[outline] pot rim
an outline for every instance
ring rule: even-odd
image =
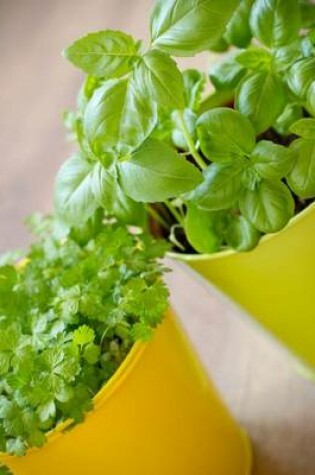
[[[110,378],[93,397],[93,408],[84,414],[84,420],[80,423],[75,425],[74,430],[77,425],[84,424],[86,420],[90,417],[113,396],[120,387],[124,384],[131,373],[148,347],[151,341],[147,342],[136,341],[131,348],[129,352],[119,367]],[[46,433],[47,440],[43,446],[38,448],[34,447],[29,448],[22,457],[29,455],[38,451],[53,443],[56,439],[61,437],[64,433],[73,423],[73,419],[67,419]],[[0,452],[0,462],[5,464],[6,462],[19,456],[9,454],[5,452]],[[165,313],[162,322],[154,331],[155,332],[164,321],[171,313],[170,307]]]
[[[231,256],[239,254],[247,254],[254,251],[267,242],[274,239],[280,235],[287,230],[293,227],[310,215],[315,209],[315,201],[302,211],[295,215],[289,222],[285,227],[278,232],[264,235],[261,239],[257,247],[250,251],[246,252],[242,252],[231,249],[224,250],[213,253],[207,254],[208,253],[200,254],[191,254],[175,252],[168,252],[167,255],[169,257],[179,261],[196,261],[211,260],[220,259]]]

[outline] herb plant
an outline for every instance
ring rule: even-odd
[[[44,444],[47,432],[63,421],[70,419],[75,423],[81,422],[86,412],[91,410],[93,405],[92,398],[117,369],[136,340],[146,341],[150,338],[153,330],[161,321],[168,304],[168,292],[161,278],[164,269],[157,259],[164,255],[167,247],[163,241],[156,242],[149,235],[132,233],[124,226],[113,224],[102,224],[99,210],[84,228],[72,229],[66,237],[60,239],[60,234],[55,234],[53,220],[34,221],[39,236],[22,263],[18,265],[6,264],[0,268],[0,451],[22,456],[29,447],[39,447]]]
[[[56,186],[56,208],[59,215],[66,223],[73,225],[88,219],[100,205],[107,215],[128,223],[146,225],[148,214],[168,235],[179,251],[204,253],[213,252],[228,246],[240,251],[247,251],[256,246],[262,234],[279,232],[293,215],[315,197],[315,147],[312,117],[315,112],[315,7],[311,2],[294,0],[157,0],[153,9],[150,26],[151,41],[146,50],[141,43],[123,32],[108,30],[92,33],[78,40],[64,51],[65,57],[87,74],[79,94],[77,111],[66,114],[66,123],[80,150],[65,163],[58,174]],[[173,58],[193,55],[201,51],[229,51],[222,62],[213,66],[208,75],[196,70],[181,71]],[[215,89],[209,96],[205,94],[207,78]]]

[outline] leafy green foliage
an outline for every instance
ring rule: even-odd
[[[313,139],[303,139],[303,138],[296,140],[292,145],[292,149],[297,153],[297,159],[288,176],[288,183],[291,189],[299,196],[303,198],[311,198],[315,197],[315,135],[313,135]]]
[[[261,133],[268,129],[280,115],[283,111],[285,106],[285,100],[284,89],[281,81],[278,76],[272,73],[264,72],[257,72],[247,77],[245,77],[241,83],[236,98],[236,106],[239,111],[250,119],[256,129],[257,133]]]
[[[248,189],[241,195],[240,204],[240,208],[242,213],[245,217],[255,228],[264,233],[273,233],[278,231],[286,225],[294,213],[294,200],[289,190],[283,183],[269,180],[261,180],[253,190]]]
[[[237,0],[225,0],[223,9],[220,0],[157,0],[152,13],[151,22],[151,35],[154,47],[157,47],[176,56],[190,56],[200,51],[208,49],[212,43],[219,39],[223,32],[228,21],[237,5]]]
[[[48,218],[44,221],[40,237],[31,247],[23,264],[0,267],[0,376],[0,451],[22,456],[29,447],[40,447],[45,443],[46,433],[61,422],[70,418],[76,423],[81,422],[86,412],[93,408],[93,397],[119,367],[136,340],[146,340],[151,337],[154,328],[160,323],[168,305],[168,292],[161,278],[164,268],[156,260],[164,255],[167,247],[163,241],[157,242],[145,234],[133,234],[125,227],[114,224],[104,224],[98,229],[91,227],[90,234],[86,231],[84,244],[74,229],[60,240],[56,238],[54,232],[55,222]]]
[[[249,23],[250,16],[253,0],[240,0],[239,4],[228,24],[226,30],[224,37],[229,43],[241,48],[246,47],[249,43],[251,39],[252,35]]]
[[[193,189],[196,185],[202,181],[202,176],[198,169],[184,160],[175,152],[171,148],[152,139],[143,145],[133,156],[132,160],[122,163],[120,167],[120,171],[122,186],[128,196],[137,201],[151,202],[158,201],[163,201]]]
[[[200,253],[213,253],[219,249],[221,242],[216,229],[216,225],[218,214],[200,209],[190,203],[185,219],[185,229],[189,243]]]
[[[150,25],[151,38],[147,49],[127,34],[110,30],[92,33],[78,40],[65,50],[65,57],[88,74],[79,93],[77,110],[66,114],[66,124],[80,151],[65,164],[58,175],[56,187],[56,209],[65,224],[83,227],[92,220],[96,210],[103,209],[106,217],[147,227],[149,219],[157,221],[172,243],[183,251],[212,252],[230,246],[239,251],[251,250],[258,242],[262,233],[276,232],[286,225],[292,214],[294,199],[299,210],[305,205],[304,198],[314,198],[313,136],[315,108],[315,32],[314,28],[315,6],[307,0],[155,0]],[[192,69],[181,71],[174,57],[189,56],[208,50],[228,53],[212,66],[207,77],[203,72]],[[208,94],[208,78],[213,90]],[[140,325],[138,332],[146,333]]]
[[[107,30],[89,34],[75,42],[64,51],[64,56],[75,65],[88,74],[94,76],[110,78],[116,78],[124,75],[129,72],[133,61],[138,57],[139,49],[138,45],[130,35],[117,31]]]
[[[252,8],[250,21],[253,34],[262,43],[269,47],[280,47],[290,43],[296,39],[301,25],[299,0],[256,0]]]

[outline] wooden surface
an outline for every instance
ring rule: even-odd
[[[48,211],[52,209],[52,190],[55,172],[71,150],[64,140],[64,133],[60,118],[62,110],[73,105],[76,91],[81,79],[81,74],[61,58],[60,51],[74,39],[88,31],[109,28],[126,30],[141,39],[147,36],[146,28],[150,2],[146,0],[0,0],[0,170],[0,251],[25,245],[29,239],[23,228],[22,221],[27,214],[35,210]],[[177,268],[169,277],[173,301],[207,368],[235,414],[250,434],[254,445],[255,464],[254,475],[315,475],[315,386],[298,376],[291,358],[262,332],[242,318],[230,305],[218,298],[214,291],[203,285],[181,269]],[[193,60],[206,67],[205,56]]]

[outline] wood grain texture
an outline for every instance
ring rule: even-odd
[[[74,39],[89,31],[108,28],[126,30],[140,38],[147,38],[147,21],[151,2],[147,0],[0,0],[0,137],[1,166],[0,177],[0,251],[26,245],[29,239],[23,228],[22,222],[25,216],[34,210],[49,211],[52,207],[53,186],[54,176],[59,166],[70,151],[70,146],[65,142],[61,116],[62,110],[74,104],[75,94],[81,79],[81,74],[61,58],[60,51]],[[251,435],[254,444],[255,464],[254,475],[315,475],[315,386],[299,377],[290,356],[237,312],[230,304],[219,297],[214,290],[204,286],[190,274],[175,266],[175,270],[168,278],[172,293],[172,299],[208,370],[234,413]],[[206,69],[206,58],[204,55],[184,64],[198,64]]]

